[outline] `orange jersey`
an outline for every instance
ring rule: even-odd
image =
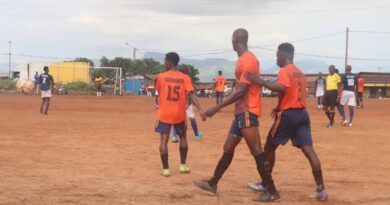
[[[215,79],[216,82],[215,85],[216,86],[215,89],[217,92],[224,92],[225,88],[226,77],[222,76],[217,76]]]
[[[236,79],[236,87],[240,83],[244,83],[249,85],[247,92],[244,97],[238,100],[235,105],[235,115],[237,115],[246,112],[250,112],[260,117],[261,115],[261,102],[260,85],[251,83],[244,78],[244,74],[247,72],[255,73],[255,74],[259,75],[260,71],[260,66],[259,62],[256,57],[252,52],[247,51],[239,57],[236,67],[235,73]]]
[[[364,82],[365,82],[363,78],[361,77],[359,77],[358,80],[358,87],[357,92],[363,93]]]
[[[187,94],[194,90],[190,77],[176,70],[169,70],[158,75],[157,80],[155,87],[159,94],[159,99],[158,118],[161,122],[168,123],[176,124],[181,122],[185,120],[186,116]]]
[[[298,68],[293,64],[289,64],[279,70],[278,78],[277,82],[285,86],[285,91],[279,95],[279,99],[278,108],[280,110],[286,110],[292,108],[306,108],[307,84],[306,77],[304,73]]]

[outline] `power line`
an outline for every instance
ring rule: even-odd
[[[350,32],[359,33],[366,33],[381,34],[390,34],[390,32],[382,31],[371,31],[357,30],[350,30]]]
[[[300,52],[295,52],[296,55],[308,56],[313,57],[326,58],[333,59],[337,59],[344,60],[344,57],[334,56],[324,55],[312,54]],[[359,58],[349,57],[348,59],[352,60],[363,61],[390,61],[390,59],[386,59],[372,58]],[[253,48],[270,51],[276,52],[278,50],[274,49],[267,48],[265,47],[257,46],[255,47],[251,47]]]

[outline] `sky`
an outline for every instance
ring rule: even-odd
[[[357,70],[376,71],[380,69],[390,71],[390,2],[386,0],[258,0],[146,0],[140,1],[126,0],[0,0],[0,65],[8,62],[8,42],[12,41],[12,53],[19,54],[12,57],[13,62],[18,63],[69,60],[79,56],[97,59],[104,55],[110,58],[117,57],[132,57],[134,50],[124,42],[139,49],[136,56],[141,58],[146,51],[176,51],[183,57],[200,59],[211,58],[224,58],[234,61],[238,58],[231,48],[231,35],[236,28],[246,28],[249,33],[249,44],[264,66],[275,66],[275,50],[278,44],[284,42],[292,42],[297,50],[296,59],[317,59],[341,68],[344,64],[346,27],[350,28],[349,56],[356,59],[348,61]]]

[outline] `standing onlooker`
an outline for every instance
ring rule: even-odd
[[[34,76],[34,90],[36,91],[36,95],[38,95],[39,91],[39,86],[38,88],[39,82],[39,77],[40,77],[37,71]]]
[[[323,98],[325,91],[326,80],[323,77],[321,71],[318,75],[318,79],[315,82],[315,88],[317,100],[317,105],[318,109],[322,109],[323,105],[322,104]]]
[[[364,81],[365,83],[363,76],[362,78],[361,74],[358,74],[358,81],[357,98],[357,102],[358,108],[363,108],[363,99],[364,85]]]
[[[215,86],[216,100],[216,104],[218,104],[223,101],[224,96],[225,92],[224,94],[225,89],[226,77],[222,75],[222,71],[218,71],[218,76],[215,77]]]
[[[334,65],[330,65],[329,68],[329,74],[326,79],[326,91],[324,96],[323,105],[323,109],[325,113],[329,120],[328,128],[332,128],[334,124],[335,110],[333,109],[337,106],[338,108],[338,102],[337,102],[339,94],[341,82],[340,76],[336,73],[336,69]]]

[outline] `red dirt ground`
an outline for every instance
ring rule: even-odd
[[[105,97],[99,100],[92,96],[62,96],[53,98],[51,110],[47,117],[38,113],[39,97],[33,96],[0,96],[0,204],[187,204],[259,204],[251,201],[258,194],[248,189],[246,183],[260,179],[256,172],[255,163],[244,141],[238,148],[233,162],[220,183],[218,196],[212,196],[195,188],[191,180],[210,177],[222,152],[222,146],[232,119],[232,107],[227,108],[206,122],[197,121],[204,135],[201,141],[194,141],[192,130],[188,132],[190,145],[188,164],[192,169],[192,173],[183,175],[178,172],[179,158],[178,145],[169,143],[170,155],[171,177],[165,178],[160,175],[161,165],[158,149],[159,135],[154,132],[155,118],[154,99],[149,97]],[[307,197],[315,188],[309,164],[300,151],[289,144],[278,149],[274,178],[282,197],[281,205],[288,204],[300,205],[317,204],[390,204],[390,100],[366,100],[366,108],[357,112],[354,127],[348,128],[338,126],[332,129],[325,129],[326,122],[325,115],[314,108],[314,99],[310,99],[310,111],[315,147],[322,162],[325,181],[331,199],[326,203],[313,201]],[[272,121],[268,116],[272,107],[276,103],[276,99],[264,99],[260,130],[263,143]],[[202,99],[201,102],[205,108],[214,104],[214,99]]]

